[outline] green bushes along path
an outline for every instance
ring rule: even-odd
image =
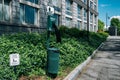
[[[2,35],[0,38],[0,80],[12,80],[16,78],[16,77],[27,76],[44,76],[45,74],[45,69],[47,57],[46,48],[45,46],[46,42],[46,36],[45,34],[31,33],[18,33],[16,34],[6,35]],[[105,33],[96,33],[90,32],[89,35],[90,39],[90,43],[87,42],[86,31],[79,31],[78,29],[74,28],[69,29],[65,27],[61,27],[60,29],[62,38],[62,43],[60,43],[56,44],[54,35],[51,36],[51,46],[54,46],[60,49],[60,60],[59,75],[65,74],[65,73],[68,68],[72,68],[71,69],[75,67],[79,64],[83,62],[87,57],[91,55],[91,54],[101,43],[101,42],[105,41],[107,36],[109,36]],[[14,72],[13,67],[10,67],[9,64],[9,54],[13,53],[19,53],[20,55],[20,65],[16,67],[17,72],[15,75]]]

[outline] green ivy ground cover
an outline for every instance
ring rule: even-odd
[[[0,80],[13,80],[17,77],[26,76],[45,76],[45,69],[47,57],[46,48],[45,43],[46,45],[46,36],[45,34],[31,33],[16,33],[18,34],[2,35],[0,38]],[[55,41],[55,38],[53,34],[51,37],[51,46],[54,46],[60,49],[60,60],[59,71],[58,76],[65,75],[69,67],[70,69],[74,68],[81,63],[89,56],[90,56],[93,51],[101,44],[101,42],[105,41],[108,35],[105,33],[96,33],[90,32],[89,35],[89,43],[86,37],[87,36],[87,32],[85,31],[79,31],[78,29],[74,28],[69,29],[65,27],[61,27],[60,29],[62,38],[62,43],[58,43],[58,45]],[[11,54],[12,53],[19,53],[20,55],[20,65],[15,68],[17,68],[16,71],[17,73],[15,74],[13,69],[14,68],[9,66],[9,54]],[[69,70],[68,72],[70,72]]]

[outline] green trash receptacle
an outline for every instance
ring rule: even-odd
[[[59,49],[55,48],[48,48],[47,51],[47,73],[56,74],[58,73],[59,61]]]

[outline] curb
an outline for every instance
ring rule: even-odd
[[[104,43],[101,43],[99,47],[95,50],[91,56],[86,59],[88,60],[86,60],[75,68],[75,69],[66,76],[63,80],[75,80],[80,73],[81,71],[82,73],[83,68],[88,64],[95,55],[98,50]]]

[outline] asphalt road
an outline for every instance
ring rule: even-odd
[[[120,37],[111,36],[109,37],[108,38],[106,42],[104,42],[103,46],[99,49],[95,56],[91,61],[84,69],[81,73],[76,80],[120,80]]]

